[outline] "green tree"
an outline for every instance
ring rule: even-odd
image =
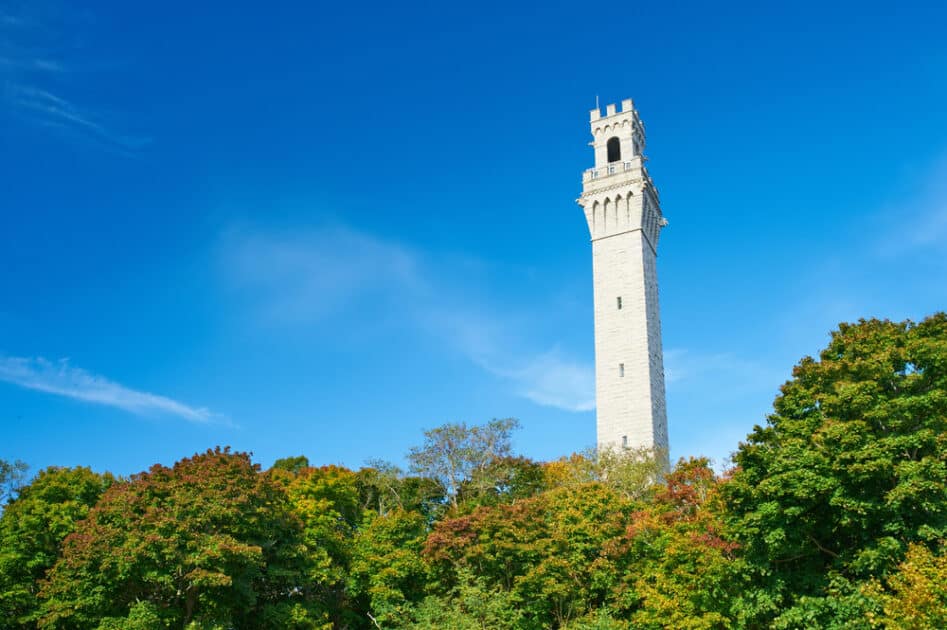
[[[371,510],[383,516],[394,509],[404,509],[404,502],[401,496],[402,478],[402,470],[389,462],[381,460],[369,460],[367,466],[360,469],[356,474],[360,500],[362,509]]]
[[[0,458],[0,507],[14,497],[24,482],[29,468],[27,464],[20,460],[9,462]]]
[[[156,605],[150,602],[138,602],[132,605],[127,616],[119,618],[115,617],[103,618],[95,630],[157,630],[168,627]]]
[[[218,448],[180,461],[170,468],[159,465],[109,487],[89,514],[64,541],[61,558],[49,573],[48,583],[40,596],[44,598],[41,628],[95,628],[106,620],[121,625],[123,619],[144,619],[158,613],[162,624],[172,627],[270,628],[274,618],[284,619],[280,612],[297,604],[305,604],[298,588],[304,581],[305,554],[301,528],[283,491],[244,454]],[[317,611],[294,627],[314,627],[320,615]],[[146,609],[137,607],[143,601],[154,605]]]
[[[457,501],[463,510],[468,511],[480,505],[489,505],[510,504],[536,495],[547,489],[545,477],[542,464],[521,456],[506,456],[495,458],[473,472],[471,479],[462,483],[459,487]]]
[[[429,596],[415,607],[408,622],[394,627],[403,627],[412,630],[427,630],[431,628],[442,630],[476,630],[518,628],[523,627],[523,613],[514,594],[498,586],[489,586],[486,580],[475,575],[467,569],[461,569],[457,585],[446,596]]]
[[[666,471],[665,464],[668,456],[665,451],[648,448],[593,448],[553,462],[547,465],[547,475],[556,476],[556,481],[550,481],[550,485],[570,485],[594,482],[601,483],[610,487],[630,500],[641,500],[649,497],[661,482]]]
[[[474,490],[479,492],[495,482],[482,474],[494,460],[511,456],[511,434],[520,425],[516,419],[510,418],[500,420],[495,419],[484,425],[468,426],[464,423],[449,423],[424,432],[425,440],[422,446],[412,448],[408,456],[413,472],[436,480],[445,488],[450,504],[455,511],[458,507],[458,494],[463,484],[479,486]]]
[[[546,488],[573,486],[591,483],[600,483],[613,489],[629,500],[643,500],[649,498],[658,487],[667,471],[665,465],[667,455],[666,451],[647,448],[591,448],[541,465]]]
[[[319,603],[324,611],[339,625],[343,625],[340,620],[349,614],[348,597],[345,588],[351,557],[351,546],[362,515],[356,474],[345,468],[337,466],[325,466],[317,468],[304,468],[288,479],[281,480],[293,512],[302,524],[302,539],[307,557],[305,580],[296,586],[297,590],[313,601]],[[279,479],[279,470],[273,473]]]
[[[398,509],[381,516],[369,516],[355,539],[352,552],[353,556],[350,575],[350,587],[354,596],[361,599],[368,615],[383,627],[396,626],[408,618],[412,604],[419,602],[424,597],[427,578],[427,569],[420,555],[427,535],[427,520],[422,514]]]
[[[588,612],[612,604],[627,563],[624,541],[627,523],[636,505],[599,482],[581,485],[564,486],[512,504],[479,507],[469,514],[446,519],[436,523],[425,544],[424,554],[430,565],[435,595],[445,596],[462,585],[465,570],[475,575],[482,589],[489,591],[500,589],[516,602],[522,619],[516,628],[559,628]]]
[[[285,471],[292,474],[298,474],[311,466],[307,457],[302,455],[298,456],[277,459],[273,464],[272,469]]]
[[[30,484],[21,488],[17,497],[8,504],[0,517],[0,628],[30,626],[35,618],[39,603],[37,596],[42,579],[58,558],[63,540],[87,514],[113,480],[110,475],[99,475],[86,468],[64,468],[52,467],[41,471]]]
[[[734,600],[751,582],[744,576],[745,568],[738,556],[738,545],[727,537],[719,506],[718,481],[707,459],[681,460],[661,486],[657,487],[652,500],[632,515],[627,532],[630,569],[625,574],[626,587],[621,590],[622,609],[631,611],[632,627],[641,629],[664,628],[704,630],[740,627],[742,622],[734,609]]]
[[[628,621],[618,618],[606,608],[589,611],[586,615],[576,619],[563,628],[565,630],[630,630],[634,627]]]
[[[412,511],[421,513],[430,521],[435,518],[443,504],[445,497],[444,489],[436,479],[417,476],[405,476],[397,466],[381,460],[370,460],[367,466],[357,471],[357,482],[362,509],[371,510],[383,516],[394,510]]]
[[[947,536],[947,315],[940,313],[919,323],[870,320],[841,325],[818,360],[807,356],[794,368],[792,380],[783,386],[765,427],[757,426],[733,457],[737,467],[730,482],[723,488],[732,524],[749,561],[756,567],[764,592],[756,594],[758,618],[765,622],[783,609],[783,619],[795,618],[794,606],[802,606],[808,623],[827,627],[867,615],[869,602],[859,600],[855,583],[890,572],[902,558],[910,542],[932,542]],[[842,610],[837,606],[842,593],[851,594]],[[836,603],[818,604],[818,598],[832,598]]]

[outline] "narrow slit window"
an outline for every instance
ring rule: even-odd
[[[619,363],[619,375],[620,377],[624,377],[625,373],[625,367],[623,363]]]
[[[623,435],[622,438],[622,447],[627,449],[628,447],[628,439],[627,435]]]
[[[620,297],[617,297],[617,309],[620,310],[622,309],[622,297],[618,296]]]

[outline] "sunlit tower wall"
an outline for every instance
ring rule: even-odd
[[[659,233],[667,223],[661,212],[658,193],[645,166],[645,130],[631,99],[621,101],[621,112],[612,104],[606,106],[605,116],[597,107],[590,114],[591,145],[594,149],[594,166],[583,173],[583,192],[577,203],[584,209],[591,237],[593,263],[597,430],[598,448],[654,448],[667,458],[668,440],[664,374],[656,263]]]

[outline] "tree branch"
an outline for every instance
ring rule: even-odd
[[[835,558],[839,558],[839,554],[832,551],[822,546],[812,535],[808,535],[808,537],[816,546],[819,550]]]

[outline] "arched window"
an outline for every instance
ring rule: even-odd
[[[621,156],[620,141],[618,137],[612,137],[607,142],[607,159],[609,163],[616,162],[621,160]]]

